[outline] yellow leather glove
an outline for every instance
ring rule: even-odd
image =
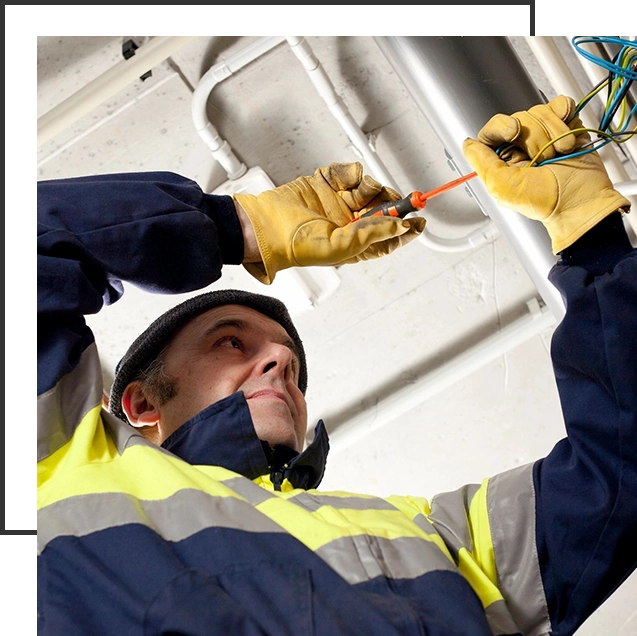
[[[533,166],[528,165],[548,142],[569,131],[584,127],[579,117],[572,118],[576,108],[574,100],[565,96],[559,96],[549,102],[511,115],[497,114],[479,131],[478,140],[466,139],[463,145],[464,156],[478,174],[491,195],[503,206],[543,223],[551,237],[553,253],[557,254],[573,243],[606,216],[619,209],[628,213],[631,203],[615,190],[599,155],[595,152],[537,167],[539,162],[576,151],[591,141],[588,132],[572,133],[550,146],[539,155]],[[513,144],[513,149],[503,151],[501,159],[494,150],[507,143]]]
[[[386,255],[417,237],[424,229],[425,219],[421,217],[402,219],[394,217],[369,217],[350,223],[354,218],[353,212],[366,211],[384,202],[399,199],[400,195],[390,188],[385,187],[369,176],[363,176],[362,163],[334,163],[316,170],[313,176],[301,177],[287,184],[257,195],[236,194],[233,199],[243,208],[253,227],[262,263],[243,263],[246,270],[261,282],[267,284],[272,283],[278,271],[295,266],[334,266],[377,258]]]

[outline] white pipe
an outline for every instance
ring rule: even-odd
[[[285,37],[263,37],[231,56],[225,61],[210,68],[199,81],[193,95],[191,111],[195,128],[202,139],[210,149],[214,158],[225,170],[230,180],[238,179],[248,171],[246,165],[237,158],[227,141],[222,138],[207,116],[207,102],[210,94],[217,84],[284,41]]]
[[[95,131],[108,122],[113,120],[129,108],[136,104],[163,85],[179,75],[175,72],[171,72],[125,103],[104,117],[99,119],[92,125],[84,130],[76,136],[72,138],[38,161],[37,168],[41,167]]]
[[[83,87],[57,106],[38,118],[37,143],[39,147],[86,114],[145,73],[169,57],[176,51],[192,40],[194,36],[156,36],[135,51],[135,55],[126,60],[122,60],[100,76]]]
[[[615,183],[613,184],[614,188],[620,192],[624,196],[628,197],[633,196],[637,196],[637,180],[632,180],[630,181],[626,181]]]
[[[557,321],[552,311],[546,306],[540,310],[538,301],[534,298],[529,304],[530,313],[493,335],[480,342],[419,379],[415,383],[408,385],[385,398],[371,409],[361,412],[330,432],[330,445],[333,452],[338,452],[351,446],[370,433],[394,421],[429,398],[452,386],[459,381],[508,351],[534,336],[555,325]],[[581,92],[574,82],[574,78],[551,40],[547,47],[531,47],[540,49],[539,56],[551,75],[550,79],[559,92],[575,96]],[[614,184],[617,189],[627,196],[637,191],[637,181],[623,180]],[[547,50],[558,57],[551,58],[543,55]],[[329,426],[329,415],[326,419]]]
[[[424,232],[416,238],[426,246],[438,251],[452,253],[464,252],[470,249],[474,249],[491,241],[499,235],[499,231],[493,222],[488,217],[474,231],[463,237],[453,239],[441,237],[428,231],[426,226]]]
[[[386,185],[398,191],[400,191],[392,176],[369,145],[369,140],[354,120],[340,97],[336,92],[332,83],[326,72],[313,52],[308,42],[302,37],[290,36],[286,38],[292,51],[302,64],[317,91],[346,133],[348,137],[359,151],[370,168],[376,179]]]
[[[317,91],[341,126],[366,163],[377,180],[399,192],[400,190],[392,176],[371,146],[367,137],[352,117],[340,96],[336,92],[332,82],[318,59],[314,54],[309,44],[302,36],[287,36],[287,40],[293,52],[302,64]],[[479,246],[491,240],[497,233],[488,217],[478,228],[465,237],[451,239],[440,237],[430,232],[427,227],[417,239],[426,246],[440,252],[462,252]]]
[[[538,300],[534,298],[528,302],[529,313],[463,352],[434,370],[382,400],[370,410],[365,411],[352,418],[345,424],[330,432],[330,449],[334,452],[338,452],[356,443],[365,436],[395,420],[431,397],[448,388],[500,356],[556,324],[556,318],[547,306],[540,307]],[[329,415],[326,421],[329,427]]]

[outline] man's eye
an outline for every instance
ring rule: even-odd
[[[217,343],[218,346],[226,346],[238,349],[242,349],[242,343],[240,339],[234,336],[228,336],[220,339]]]

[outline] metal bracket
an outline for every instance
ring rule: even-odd
[[[135,55],[135,50],[139,48],[139,47],[132,38],[129,38],[124,41],[122,45],[122,53],[123,57],[127,60]],[[144,81],[152,76],[152,71],[150,70],[140,76],[140,80]]]

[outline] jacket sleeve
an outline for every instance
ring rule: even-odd
[[[166,172],[104,175],[38,182],[38,396],[50,390],[77,365],[83,353],[93,342],[93,337],[82,316],[98,312],[103,305],[115,302],[123,293],[122,281],[127,281],[147,290],[158,293],[182,293],[205,287],[220,278],[222,264],[240,264],[243,258],[243,238],[231,196],[206,195],[195,182],[175,174]]]
[[[551,353],[568,437],[558,443],[548,456],[535,464],[533,475],[536,493],[536,529],[538,553],[553,635],[571,634],[637,567],[637,383],[637,340],[635,334],[637,299],[637,250],[632,250],[609,266],[601,262],[588,267],[559,265],[552,270],[551,279],[567,300],[567,314],[553,335]]]
[[[553,268],[549,277],[562,294],[567,306],[566,315],[552,337],[551,354],[567,434],[544,459],[494,476],[482,482],[433,497],[430,518],[461,569],[480,596],[496,633],[513,633],[517,629],[526,635],[566,636],[574,633],[637,567],[637,339],[635,335],[635,309],[637,305],[637,251],[631,249],[586,266],[560,263]]]
[[[566,302],[566,315],[554,332],[551,344],[551,357],[567,435],[545,457],[531,465],[532,472],[522,467],[490,479],[487,491],[487,509],[498,579],[504,594],[524,617],[534,607],[547,614],[551,636],[571,636],[637,567],[637,356],[637,339],[635,335],[635,311],[637,307],[637,252],[628,245],[610,244],[602,249],[580,252],[583,256],[566,264],[562,259],[552,270],[549,277]]]

